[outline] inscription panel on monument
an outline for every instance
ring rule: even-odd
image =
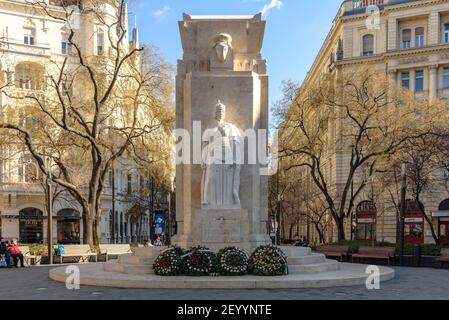
[[[241,242],[241,211],[232,212],[219,210],[202,210],[203,215],[202,220],[202,239],[204,243],[237,243]]]

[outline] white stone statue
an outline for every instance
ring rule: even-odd
[[[240,199],[239,195],[241,162],[240,160],[241,134],[239,129],[235,126],[224,121],[225,118],[226,106],[218,101],[215,112],[215,121],[214,125],[208,127],[205,131],[202,138],[202,166],[203,170],[201,194],[203,207],[220,208],[228,208],[235,207],[240,208]]]

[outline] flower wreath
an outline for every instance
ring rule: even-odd
[[[156,259],[154,265],[153,263],[153,268],[156,275],[165,276],[174,276],[182,274],[183,270],[183,262],[181,258],[182,249],[175,247],[171,247],[162,252]]]
[[[185,268],[185,274],[191,276],[205,276],[215,272],[216,270],[216,255],[211,251],[207,248],[201,247],[193,247],[187,251],[183,254],[182,258]]]
[[[288,274],[288,267],[285,254],[278,248],[273,246],[261,246],[256,249],[253,253],[251,259],[252,260],[253,274],[263,276],[277,276],[284,275]]]
[[[248,272],[249,264],[249,258],[245,251],[235,247],[228,247],[220,250],[217,256],[219,271],[221,275],[229,276],[233,276],[244,275]]]

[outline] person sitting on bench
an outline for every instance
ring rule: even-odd
[[[13,239],[11,243],[7,246],[7,250],[13,259],[14,265],[14,267],[18,268],[18,259],[20,260],[20,264],[23,269],[24,267],[24,257],[22,253],[21,252],[16,239]]]
[[[9,268],[10,268],[10,260],[11,256],[9,252],[7,251],[7,247],[9,243],[7,240],[3,241],[5,240],[1,239],[0,244],[0,257],[4,257],[6,263],[6,267]]]

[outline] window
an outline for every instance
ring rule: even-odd
[[[410,73],[408,72],[402,72],[401,75],[401,81],[402,87],[407,88],[407,90],[410,86]]]
[[[61,53],[66,55],[71,53],[71,45],[68,39],[67,35],[62,34],[61,49]]]
[[[100,31],[97,35],[97,54],[99,55],[103,55],[104,53],[104,34],[101,32]]]
[[[411,29],[406,29],[402,31],[402,47],[403,49],[407,49],[411,47],[411,36],[412,34]]]
[[[443,88],[445,89],[449,89],[449,67],[444,67],[443,70]]]
[[[424,31],[425,31],[423,27],[419,27],[415,29],[415,46],[418,47],[422,47],[426,44],[423,42],[425,42]]]
[[[415,73],[415,92],[422,92],[424,89],[424,72],[421,70],[417,70]]]
[[[109,182],[108,180],[109,187],[111,187],[112,189],[114,182],[114,174],[112,169],[110,169],[109,172],[108,176],[109,178]]]
[[[19,181],[22,183],[34,183],[38,181],[41,177],[39,169],[37,165],[30,155],[24,155],[26,156],[22,156],[19,160],[18,173],[19,177]]]
[[[29,45],[34,45],[35,43],[35,30],[33,29],[24,29],[24,44]]]
[[[444,25],[444,41],[445,43],[449,43],[449,23],[448,23]]]
[[[133,175],[129,174],[127,176],[127,193],[129,196],[132,192],[132,176]]]
[[[363,56],[370,56],[374,54],[374,36],[370,34],[363,36],[362,47],[363,45]]]
[[[45,82],[44,69],[43,67],[37,64],[33,63],[22,62],[17,65],[15,69],[15,86],[18,88],[32,90],[43,90],[45,86]]]
[[[62,81],[61,83],[61,87],[62,95],[65,96],[72,96],[72,85],[67,81]]]

